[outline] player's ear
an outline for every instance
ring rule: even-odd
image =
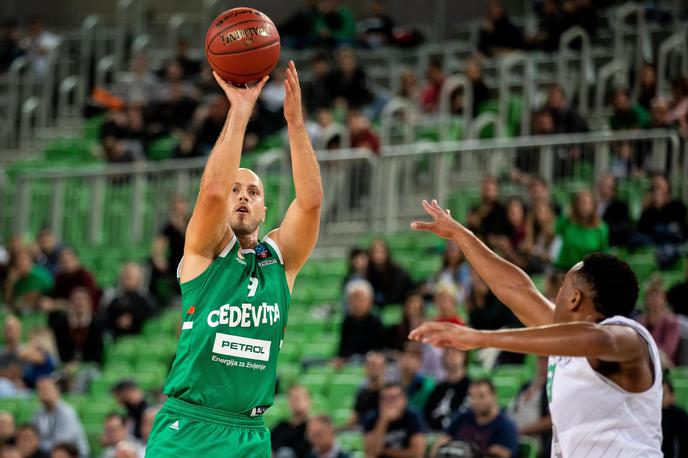
[[[570,311],[577,311],[581,307],[583,300],[583,293],[579,288],[574,288],[570,298],[568,304]]]

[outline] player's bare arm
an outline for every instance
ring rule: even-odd
[[[319,234],[320,216],[323,194],[319,167],[316,156],[306,130],[303,115],[300,84],[294,62],[290,61],[287,71],[287,76],[284,84],[285,90],[284,114],[288,127],[288,133],[296,198],[290,206],[279,228],[272,231],[269,235],[278,245],[283,256],[289,289],[293,288],[294,280],[315,246]]]
[[[434,220],[429,222],[419,221],[412,223],[412,229],[430,231],[443,238],[453,240],[463,252],[467,260],[483,279],[498,298],[514,312],[521,322],[528,326],[536,326],[553,323],[554,305],[539,292],[529,277],[521,269],[500,257],[479,240],[473,233],[451,217],[449,210],[442,209],[434,199],[431,203],[423,201],[423,208]]]
[[[226,82],[214,74],[215,78],[227,97],[231,106],[221,133],[210,155],[203,174],[195,207],[186,232],[183,263],[180,273],[181,282],[186,282],[196,277],[206,270],[213,260],[233,236],[227,222],[229,211],[228,199],[233,187],[239,167],[245,131],[253,108],[260,93],[268,78],[267,76],[253,87],[240,88]]]
[[[609,377],[627,391],[635,392],[644,391],[652,385],[653,377],[647,362],[649,357],[647,345],[636,331],[627,326],[617,325],[601,325],[589,322],[574,322],[541,326],[524,329],[488,331],[477,330],[448,323],[426,323],[411,332],[408,338],[441,347],[453,347],[465,350],[489,347],[513,352],[546,356],[586,357],[594,369],[600,371],[602,365],[606,363],[617,364],[621,370]]]

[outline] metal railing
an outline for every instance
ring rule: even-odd
[[[643,156],[645,169],[668,171],[675,192],[688,202],[688,152],[675,132],[670,130],[607,132],[432,143],[422,142],[384,147],[382,155],[378,156],[366,150],[318,151],[325,192],[320,244],[323,248],[344,247],[355,242],[361,235],[376,232],[392,232],[406,229],[409,221],[423,215],[418,202],[424,198],[436,198],[462,216],[478,193],[480,180],[487,174],[502,177],[507,183],[514,169],[524,167],[523,157],[531,159],[522,171],[540,175],[553,184],[590,185],[605,170],[618,170],[619,148],[623,147]],[[194,203],[205,159],[153,163],[147,162],[72,170],[34,171],[19,173],[2,194],[14,196],[5,208],[11,210],[11,230],[15,233],[34,232],[46,224],[68,242],[87,247],[92,245],[137,246],[148,244],[166,218],[168,197],[176,193]],[[287,152],[275,150],[260,158],[255,169],[265,179],[270,223],[277,224],[289,205],[293,190]],[[514,187],[509,193],[522,192]]]

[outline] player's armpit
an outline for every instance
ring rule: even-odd
[[[318,239],[320,224],[320,207],[309,208],[305,209],[299,205],[295,200],[290,206],[279,228],[270,232],[269,237],[276,242],[282,254],[288,281],[291,288],[298,273],[305,263],[313,250]]]
[[[624,363],[644,359],[647,355],[648,348],[646,343],[639,333],[629,326],[617,325],[598,325],[598,327],[603,334],[599,339],[600,352],[597,358],[603,361],[611,362]]]

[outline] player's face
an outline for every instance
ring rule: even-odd
[[[264,202],[264,193],[262,184],[258,176],[250,170],[244,169],[240,169],[237,174],[237,178],[230,195],[229,204],[230,208],[229,221],[230,226],[234,233],[239,236],[253,234],[265,219],[266,208]]]

